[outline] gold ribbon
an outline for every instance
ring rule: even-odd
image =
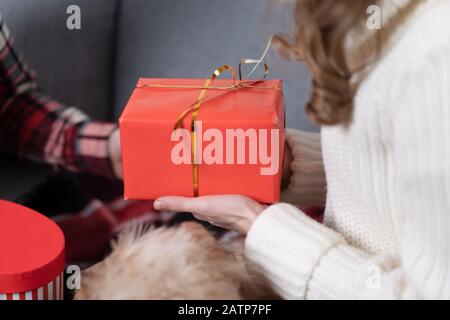
[[[195,125],[200,107],[205,100],[207,90],[236,90],[242,88],[250,88],[281,91],[281,89],[275,86],[263,86],[257,85],[268,78],[269,70],[269,65],[261,60],[249,59],[242,59],[239,64],[239,80],[236,80],[236,71],[234,67],[227,64],[215,70],[209,79],[206,79],[205,83],[201,86],[168,85],[150,84],[145,84],[137,86],[137,88],[165,88],[188,89],[200,89],[199,97],[180,114],[174,126],[174,131],[182,127],[184,120],[188,114],[191,114],[191,159],[192,167],[193,189],[193,196],[196,197],[199,195],[199,166],[196,160],[197,158],[197,131]],[[230,72],[232,77],[232,85],[216,86],[212,86],[215,80],[225,72]],[[262,62],[264,66],[264,78],[257,80],[247,80]],[[244,81],[242,78],[242,64],[255,64],[255,66]]]

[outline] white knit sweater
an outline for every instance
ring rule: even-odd
[[[294,154],[292,183],[283,195],[285,202],[268,207],[257,219],[249,231],[246,243],[247,258],[259,266],[282,297],[289,299],[394,299],[401,298],[450,299],[450,0],[387,0],[383,6],[384,22],[398,18],[413,1],[418,2],[394,33],[381,58],[357,91],[352,125],[347,128],[341,126],[323,127],[320,136],[293,130],[288,131],[287,140]],[[317,223],[289,203],[302,204],[320,203],[323,199],[325,184],[323,165],[326,173],[326,209],[324,225]],[[354,34],[350,44],[360,42]]]

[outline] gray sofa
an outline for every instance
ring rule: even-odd
[[[39,84],[48,94],[66,104],[77,106],[95,118],[111,121],[116,121],[138,77],[208,77],[213,67],[226,63],[237,64],[241,57],[259,57],[271,32],[288,31],[291,25],[289,8],[272,0],[1,0],[0,11],[16,40],[16,45],[33,69],[37,72]],[[272,68],[271,77],[284,79],[288,126],[309,130],[317,130],[304,117],[303,106],[309,94],[310,88],[307,70],[302,64],[284,61],[272,52],[267,56]],[[50,169],[45,166],[18,162],[13,158],[0,153],[0,198],[12,199],[40,181]],[[81,9],[81,30],[69,30],[66,26],[67,6],[77,4]]]

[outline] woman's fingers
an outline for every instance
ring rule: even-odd
[[[191,198],[175,196],[164,196],[166,197],[161,197],[155,200],[154,204],[154,208],[157,210],[171,211],[182,212],[188,212],[203,213],[207,212],[208,208],[208,204],[209,200],[208,197],[195,198]]]
[[[156,210],[165,211],[174,211],[178,212],[189,211],[191,207],[189,202],[189,198],[174,196],[166,196],[168,197],[163,197],[156,199],[154,203],[154,207]]]
[[[154,205],[155,209],[159,210],[181,212],[192,212],[197,219],[207,221],[215,225],[242,233],[246,233],[257,216],[264,210],[264,206],[253,200],[244,196],[234,195],[219,195],[215,196],[211,195],[194,198],[181,197],[177,196],[167,196],[161,197],[155,200]]]

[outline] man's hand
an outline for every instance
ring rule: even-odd
[[[109,152],[113,169],[115,174],[117,178],[122,179],[123,179],[122,168],[121,146],[120,141],[120,134],[119,129],[116,129],[111,135],[109,139]]]

